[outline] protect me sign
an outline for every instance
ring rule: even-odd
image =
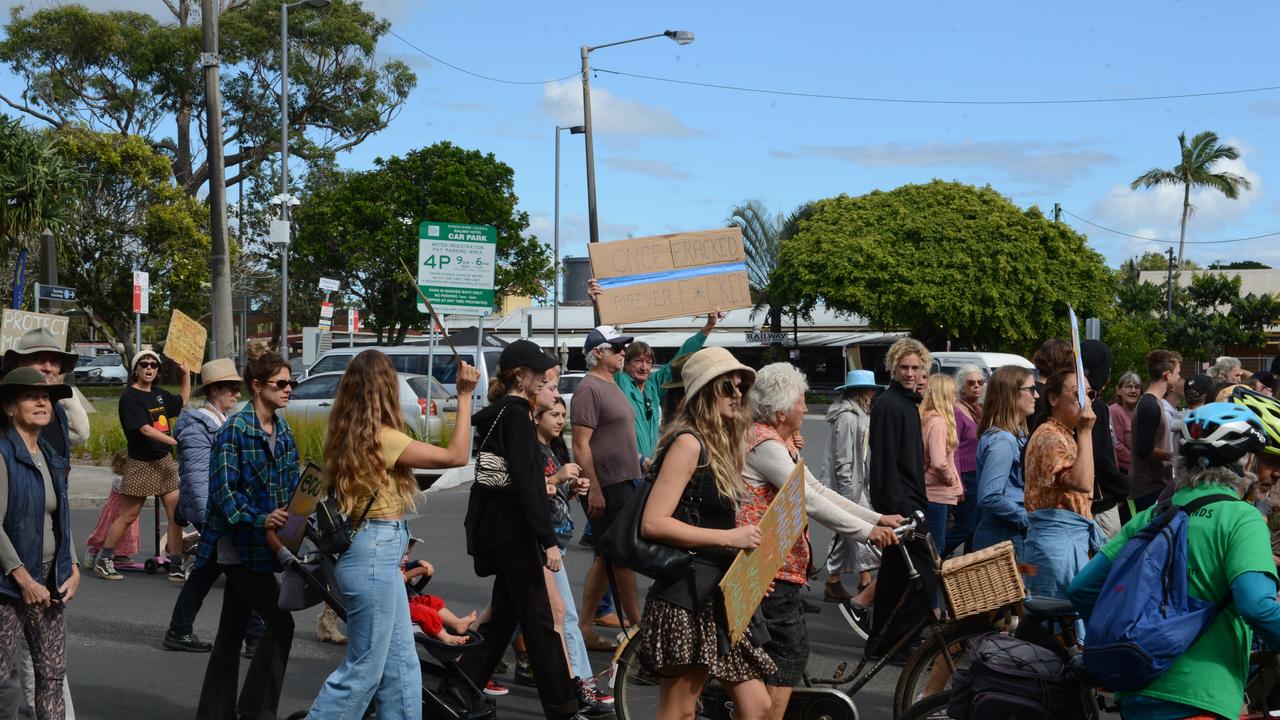
[[[419,229],[420,236],[417,283],[438,313],[454,314],[488,315],[494,306],[494,276],[497,235],[494,226],[445,223],[427,221],[421,223]],[[429,312],[427,306],[419,301],[418,308],[421,313]]]
[[[604,292],[599,301],[601,321],[608,324],[621,324],[705,313],[718,308],[726,310],[751,306],[741,229],[735,227],[592,244],[588,246],[593,276],[599,281]]]

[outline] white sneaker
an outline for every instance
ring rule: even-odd
[[[123,575],[116,570],[112,557],[100,556],[95,561],[93,567],[94,574],[103,579],[115,581],[123,579]]]

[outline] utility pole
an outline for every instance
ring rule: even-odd
[[[1168,262],[1167,285],[1168,289],[1167,294],[1167,320],[1171,321],[1172,317],[1173,295],[1174,294],[1173,275],[1175,264],[1173,249],[1171,245],[1167,250]]]
[[[214,0],[201,0],[203,47],[200,60],[204,73],[206,93],[207,131],[206,143],[210,173],[208,197],[210,207],[212,304],[211,319],[214,358],[230,358],[234,350],[231,287],[228,244],[224,153],[222,131],[220,81],[218,46],[218,8]]]
[[[1054,222],[1060,224],[1061,222],[1062,209],[1060,203],[1055,202],[1053,212]]]

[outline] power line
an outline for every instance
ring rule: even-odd
[[[499,78],[472,71],[451,63],[428,52],[417,46],[400,35],[393,30],[388,29],[388,34],[392,35],[409,47],[423,55],[435,61],[452,69],[477,78],[493,82],[510,85],[544,85],[562,81],[580,75],[576,72],[557,78],[538,81],[518,81]]]
[[[1170,241],[1157,238],[1142,236],[1119,231],[1099,224],[1095,222],[1077,215],[1063,208],[1064,213],[1082,222],[1105,231],[1118,235],[1135,239],[1174,246],[1180,244],[1176,241]],[[1280,236],[1280,231],[1246,237],[1207,241],[1201,241],[1187,240],[1184,244],[1206,245],[1226,244]]]
[[[626,72],[597,67],[593,71],[632,78],[690,86],[759,94],[856,102],[877,103],[941,105],[1055,105],[1121,103],[1200,98],[1277,91],[1279,86],[1161,95],[1102,98],[1047,99],[1027,100],[959,100],[858,96],[783,90],[704,82]]]

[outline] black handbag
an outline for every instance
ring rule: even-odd
[[[356,521],[340,512],[337,498],[331,493],[317,502],[315,510],[315,535],[312,539],[320,552],[330,554],[342,554],[349,548],[356,532],[375,500],[376,493],[372,495]]]
[[[695,551],[648,540],[641,534],[644,511],[662,461],[661,455],[641,483],[632,499],[619,514],[601,540],[605,556],[611,561],[661,583],[677,580],[688,573],[696,555]],[[686,486],[675,513],[683,513],[682,521],[694,525],[698,524],[698,509],[703,498],[693,497],[692,485]]]

